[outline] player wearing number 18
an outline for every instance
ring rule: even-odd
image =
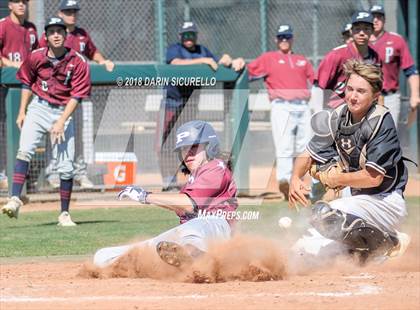
[[[22,63],[30,53],[30,52],[38,47],[37,31],[35,25],[25,19],[28,1],[26,0],[10,0],[8,6],[10,10],[10,15],[0,20],[0,50],[3,66],[8,67],[14,67],[19,68]]]
[[[60,18],[54,17],[47,21],[45,28],[48,40],[48,48],[43,48],[33,51],[23,63],[17,74],[17,79],[23,83],[19,115],[16,122],[21,132],[19,145],[13,178],[12,195],[7,204],[2,208],[2,212],[11,217],[17,218],[19,209],[22,205],[20,197],[25,180],[28,173],[29,163],[35,151],[45,134],[50,133],[53,147],[53,157],[57,160],[60,177],[61,214],[59,218],[59,226],[75,226],[68,212],[73,183],[74,169],[73,165],[74,155],[74,128],[73,121],[71,116],[81,100],[89,96],[91,89],[89,67],[85,58],[75,51],[64,47],[64,43],[66,35],[66,27]]]

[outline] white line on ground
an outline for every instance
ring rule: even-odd
[[[356,290],[352,291],[311,292],[275,293],[238,294],[203,294],[181,295],[135,296],[90,296],[68,297],[40,297],[18,296],[0,296],[0,303],[14,303],[37,302],[43,303],[48,302],[80,302],[103,301],[114,301],[118,300],[129,301],[143,301],[187,299],[195,300],[213,298],[243,298],[269,298],[293,296],[307,296],[330,297],[343,297],[367,295],[378,295],[382,290],[382,288],[378,286],[366,285],[359,285]]]

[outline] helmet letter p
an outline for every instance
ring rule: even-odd
[[[359,12],[359,13],[356,18],[357,19],[361,19],[369,17],[370,14],[366,12]]]
[[[186,131],[184,132],[182,132],[177,135],[177,139],[176,144],[178,144],[182,142],[184,138],[185,138],[189,136],[190,136],[190,132]]]

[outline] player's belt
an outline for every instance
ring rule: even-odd
[[[398,92],[398,90],[389,90],[387,91],[383,90],[381,91],[382,95],[383,95],[385,96],[394,94]]]
[[[286,100],[284,99],[278,98],[273,100],[273,103],[287,103],[299,105],[306,105],[308,101],[309,100],[299,99]]]
[[[51,108],[55,109],[59,109],[62,110],[66,107],[62,105],[53,104],[44,99],[43,99],[39,97],[38,98],[38,102],[42,104],[46,105]]]

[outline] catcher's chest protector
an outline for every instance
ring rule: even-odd
[[[386,108],[379,105],[372,105],[365,118],[360,122],[356,124],[351,124],[351,115],[348,109],[347,105],[342,105],[335,110],[339,116],[338,121],[338,131],[335,136],[335,141],[339,155],[347,171],[350,172],[356,171],[364,168],[366,161],[366,150],[367,144],[377,133],[383,121],[384,117],[390,111]]]

